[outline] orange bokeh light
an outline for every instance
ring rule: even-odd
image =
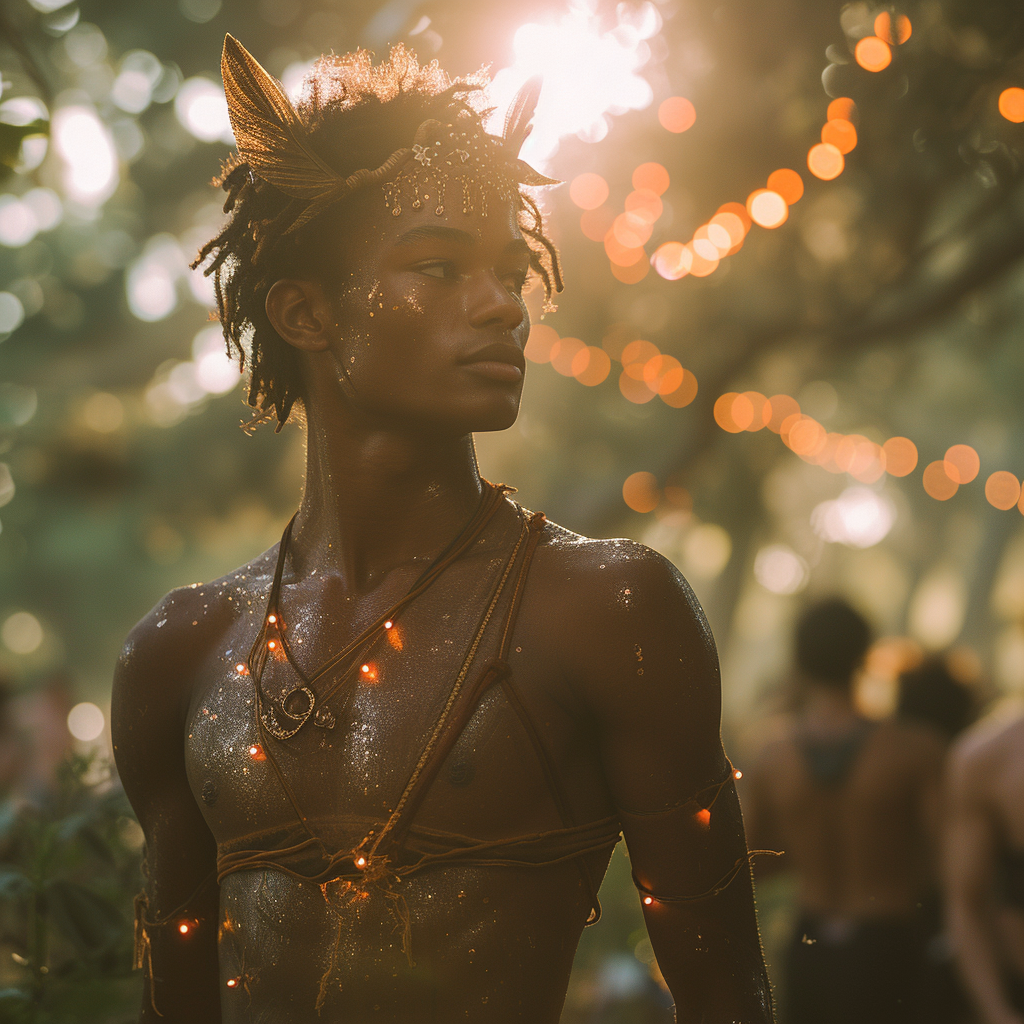
[[[679,241],[670,241],[659,246],[652,257],[651,262],[658,274],[668,280],[677,280],[688,274],[692,260],[692,253]]]
[[[944,501],[954,496],[959,488],[959,484],[947,474],[945,460],[938,460],[931,463],[925,468],[922,481],[925,490],[928,495],[937,500]]]
[[[722,249],[709,237],[708,226],[703,224],[695,233],[690,245],[693,252],[706,260],[717,262],[731,246],[731,242]]]
[[[604,245],[606,253],[611,263],[621,267],[628,267],[644,259],[645,253],[642,245],[634,246],[624,245],[618,238],[614,229],[604,237]]]
[[[828,106],[826,116],[827,120],[840,119],[848,120],[852,122],[856,113],[856,104],[850,97],[840,97],[831,101]]]
[[[611,359],[603,349],[593,346],[587,346],[574,357],[572,364],[572,374],[579,383],[592,387],[601,383],[608,377],[611,366]]]
[[[636,213],[653,223],[661,216],[664,206],[659,194],[649,189],[636,189],[627,196],[624,202],[624,208],[626,212]]]
[[[769,189],[758,189],[747,198],[747,208],[753,222],[764,228],[774,228],[780,226],[788,217],[788,205],[781,195]]]
[[[736,202],[728,202],[719,207],[716,213],[731,213],[737,216],[743,224],[744,228],[744,232],[749,231],[752,224],[749,214],[746,208],[743,204]]]
[[[715,271],[719,264],[719,259],[709,260],[697,252],[691,243],[687,247],[692,254],[692,260],[690,268],[690,272],[693,276],[700,277],[706,277]]]
[[[883,70],[891,63],[892,53],[889,44],[876,36],[867,36],[858,41],[854,55],[857,62],[864,69],[871,72],[879,72]]]
[[[661,125],[666,129],[674,133],[680,133],[686,131],[695,123],[696,113],[693,104],[687,99],[683,97],[670,97],[661,103],[658,110],[658,118]]]
[[[627,367],[633,364],[645,364],[653,358],[660,355],[660,351],[656,345],[649,341],[642,339],[636,339],[625,345],[621,352],[619,359],[623,366]],[[640,372],[637,379],[642,379],[642,372]]]
[[[646,259],[640,259],[636,263],[626,266],[621,266],[614,263],[609,263],[609,268],[613,276],[619,281],[626,284],[635,284],[643,280],[651,270],[651,263]]]
[[[605,203],[609,195],[609,187],[604,178],[596,173],[586,172],[575,177],[570,184],[569,191],[570,198],[575,205],[584,210],[596,209]]]
[[[751,411],[750,421],[745,425],[744,429],[751,432],[755,432],[767,426],[771,418],[771,406],[768,398],[759,392],[749,391],[743,393],[741,397],[750,403]]]
[[[988,502],[996,508],[1002,510],[1007,510],[1013,508],[1021,498],[1022,494],[1021,484],[1013,473],[1006,471],[996,471],[988,477],[985,487],[985,495]]]
[[[573,376],[573,362],[579,352],[586,349],[585,343],[578,338],[568,337],[560,339],[552,348],[550,361],[553,368],[560,374],[568,377]]]
[[[652,223],[647,217],[636,211],[630,211],[618,215],[613,223],[611,232],[619,244],[626,249],[642,249],[643,245],[649,240],[652,232]],[[631,265],[636,260],[631,260],[628,264],[621,265]]]
[[[701,826],[706,828],[710,827],[711,815],[710,809],[705,809],[698,810],[694,817]]]
[[[660,501],[660,491],[655,477],[651,472],[641,471],[632,474],[625,479],[622,490],[623,498],[627,506],[632,510],[642,513],[653,511]]]
[[[915,444],[906,437],[896,436],[886,441],[882,447],[886,458],[886,472],[895,477],[904,477],[910,474],[916,467],[918,460],[918,451]]]
[[[795,453],[808,460],[813,459],[827,443],[827,433],[819,422],[808,416],[802,415],[789,428],[783,435],[785,442]]]
[[[790,205],[796,203],[802,196],[804,192],[804,185],[801,176],[794,170],[787,168],[782,168],[770,173],[766,184],[768,189],[777,193]]]
[[[1024,123],[1024,89],[1017,87],[1009,87],[1001,92],[998,99],[998,108],[1001,115],[1008,120],[1014,123]]]
[[[732,212],[717,212],[708,223],[709,237],[712,226],[720,226],[728,234],[731,244],[730,248],[741,244],[747,231],[747,224],[736,214]]]
[[[559,336],[556,330],[545,324],[533,324],[530,329],[528,340],[524,350],[524,354],[528,360],[537,363],[545,363],[550,362],[552,355],[552,350],[559,340]]]
[[[970,445],[958,444],[949,448],[944,456],[945,471],[952,480],[961,485],[972,482],[977,476],[980,469],[980,459],[976,451]]]
[[[783,422],[789,417],[794,415],[799,416],[800,412],[800,407],[798,402],[790,396],[783,394],[778,394],[769,399],[771,410],[767,426],[772,431],[777,434],[781,432]]]
[[[635,404],[644,404],[650,401],[655,397],[655,393],[643,379],[643,369],[642,364],[632,364],[619,374],[619,388],[622,395],[629,401]]]
[[[649,190],[660,196],[668,189],[670,182],[669,172],[664,166],[656,162],[650,162],[639,165],[634,171],[632,177],[632,186],[638,190]]]
[[[821,131],[821,142],[832,144],[844,155],[852,151],[857,146],[857,131],[851,122],[845,119],[831,119],[823,127]]]
[[[876,16],[873,27],[876,35],[888,44],[901,44],[907,41],[912,33],[912,26],[909,18],[905,15],[898,15],[895,21],[895,35],[893,31],[893,21],[889,12],[883,11]]]
[[[693,373],[684,369],[682,380],[676,389],[670,393],[659,395],[664,403],[674,408],[682,408],[690,404],[698,394],[698,382]]]
[[[841,174],[845,165],[844,155],[831,143],[819,143],[810,149],[807,160],[809,171],[821,180],[832,180]]]
[[[738,433],[745,429],[745,425],[737,423],[733,415],[733,408],[735,401],[741,397],[738,393],[729,392],[720,396],[717,400],[714,407],[714,417],[716,422],[722,429],[732,433]]]

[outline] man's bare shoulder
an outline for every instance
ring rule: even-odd
[[[210,583],[194,583],[177,588],[167,594],[131,630],[122,649],[115,676],[115,701],[134,696],[182,697],[187,692],[196,674],[218,644],[242,621],[251,619],[257,628],[272,578],[276,551],[275,547],[236,570]]]
[[[955,777],[959,777],[965,781],[990,779],[1002,769],[1012,763],[1024,761],[1024,712],[1017,708],[988,715],[967,729],[954,743],[950,755],[950,769]]]
[[[542,543],[538,549],[536,566],[546,585],[571,599],[572,605],[588,616],[603,609],[625,615],[644,607],[669,605],[674,613],[687,612],[704,622],[703,613],[688,583],[672,562],[648,546],[628,538],[598,539],[583,536],[549,521],[546,525]]]
[[[559,623],[559,645],[573,675],[583,672],[593,685],[619,678],[622,670],[644,668],[649,685],[661,679],[670,687],[681,679],[713,681],[717,686],[718,664],[713,637],[697,598],[679,571],[668,559],[645,545],[629,539],[592,539],[549,523],[537,552],[535,586]]]

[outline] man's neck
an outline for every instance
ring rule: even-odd
[[[346,587],[356,593],[373,589],[390,570],[413,561],[426,563],[454,538],[478,506],[483,488],[471,435],[450,437],[415,428],[356,423],[353,414],[340,410],[328,417],[314,408],[307,413],[307,448],[305,488],[293,532],[292,559],[297,574],[307,576],[312,569],[338,574]]]

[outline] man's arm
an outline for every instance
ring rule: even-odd
[[[648,931],[662,972],[673,995],[679,1024],[765,1024],[772,1020],[771,996],[758,936],[741,813],[720,738],[720,684],[717,652],[703,613],[686,583],[668,562],[644,548],[616,542],[614,576],[591,593],[569,675],[597,722],[603,762],[612,797],[619,811],[635,878],[640,883]]]
[[[167,599],[134,629],[127,642],[115,672],[111,711],[111,724],[115,757],[121,781],[145,833],[147,878],[141,908],[148,944],[143,946],[144,994],[140,1022],[172,1024],[219,1024],[221,1019],[217,953],[218,893],[215,875],[216,845],[187,784],[184,755],[184,725],[198,637],[184,634],[185,619],[191,620],[186,593],[178,592],[174,601]],[[167,621],[159,630],[155,624],[162,619]]]
[[[977,755],[968,748],[957,748],[951,756],[947,784],[948,803],[942,861],[948,921],[956,957],[962,974],[975,1003],[987,1024],[1024,1024],[1024,1018],[1013,1010],[1007,999],[999,966],[1000,960],[991,914],[991,895],[998,840],[984,793],[984,784],[979,785]]]

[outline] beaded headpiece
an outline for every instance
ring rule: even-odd
[[[448,125],[433,119],[422,122],[410,146],[398,149],[376,169],[365,168],[343,177],[320,156],[310,142],[312,132],[281,86],[231,34],[225,36],[222,58],[222,73],[229,113],[240,159],[246,162],[253,173],[292,198],[301,207],[285,232],[293,231],[361,187],[375,183],[383,185],[388,208],[397,217],[406,207],[417,208],[429,203],[440,217],[451,202],[460,202],[462,211],[486,213],[488,195],[513,200],[520,185],[537,186],[559,183],[540,174],[518,157],[528,133],[540,90],[540,78],[530,79],[517,95],[507,115],[501,138],[485,133],[473,118],[456,116]],[[391,60],[408,59],[406,51],[396,47]]]

